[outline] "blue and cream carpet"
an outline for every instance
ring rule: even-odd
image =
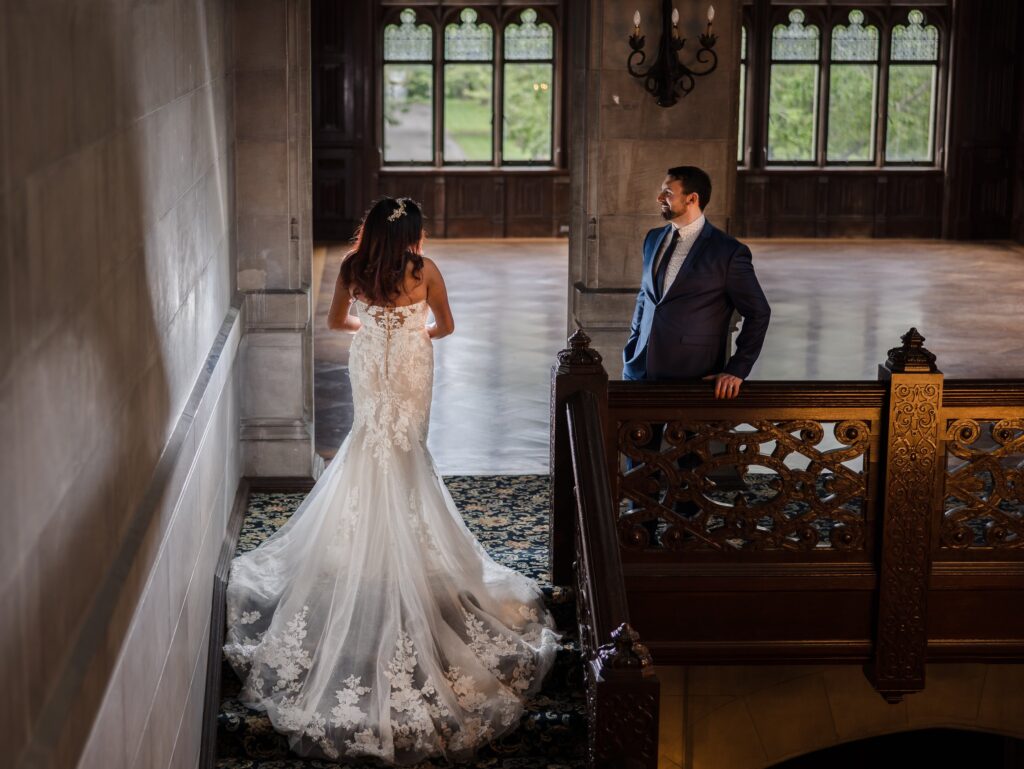
[[[543,689],[528,705],[518,730],[483,749],[475,762],[454,765],[443,762],[423,762],[412,769],[442,769],[453,765],[466,769],[582,769],[585,763],[586,724],[583,675],[574,627],[575,608],[571,591],[551,587],[548,571],[548,476],[446,476],[445,482],[469,527],[494,559],[537,580],[560,628],[566,635],[556,663]],[[339,764],[290,756],[285,736],[275,732],[264,714],[249,710],[235,699],[241,684],[225,659],[222,674],[221,708],[218,716],[217,769],[336,769]],[[304,493],[252,493],[235,554],[251,550],[284,524],[305,497]],[[374,769],[381,764],[371,761],[340,763],[347,769]]]

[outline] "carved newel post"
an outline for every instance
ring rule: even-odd
[[[570,585],[573,581],[575,503],[573,493],[573,472],[565,408],[566,399],[575,392],[587,390],[597,395],[603,419],[606,415],[608,374],[603,368],[601,355],[590,347],[590,339],[581,329],[577,329],[568,340],[569,347],[557,353],[557,364],[552,367],[550,406],[550,517],[551,523],[549,549],[550,565],[553,585]]]
[[[639,634],[628,624],[624,623],[611,633],[611,642],[603,645],[597,651],[597,657],[589,662],[592,668],[587,677],[588,691],[588,750],[589,766],[595,769],[654,769],[658,763],[658,731],[660,690],[649,651],[640,641]]]
[[[924,689],[927,641],[926,602],[931,564],[931,523],[941,514],[942,452],[940,415],[944,377],[935,364],[935,355],[923,347],[924,338],[914,327],[902,337],[902,346],[889,350],[887,362],[879,368],[879,379],[889,383],[886,463],[884,481],[884,515],[879,570],[879,600],[874,655],[866,670],[868,678],[887,701],[897,703],[906,694]]]

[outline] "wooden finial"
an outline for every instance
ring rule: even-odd
[[[902,346],[890,349],[888,353],[888,358],[885,364],[885,368],[896,373],[934,373],[938,371],[936,364],[936,356],[923,346],[925,339],[913,326],[908,332],[901,337]]]
[[[591,338],[580,328],[579,328],[569,337],[568,342],[569,347],[560,351],[557,355],[558,368],[560,372],[577,371],[581,372],[601,367],[602,357],[598,352],[590,347]]]

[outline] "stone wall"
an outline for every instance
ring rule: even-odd
[[[900,704],[888,704],[871,688],[858,665],[833,666],[718,666],[658,667],[662,693],[659,732],[659,769],[764,769],[787,759],[842,743],[896,732],[943,727],[979,731],[1024,738],[1024,665],[947,664],[928,665],[925,691],[906,696]]]
[[[241,329],[230,229],[232,205],[231,120],[224,0],[48,1],[0,4],[0,262],[2,310],[0,393],[0,484],[6,499],[0,543],[0,671],[6,691],[0,706],[0,743],[11,767],[189,767],[197,763],[213,571],[240,473],[236,353]]]
[[[571,90],[571,156],[573,203],[570,237],[570,330],[581,325],[591,337],[613,379],[621,376],[621,355],[640,282],[641,244],[646,231],[664,223],[655,200],[667,168],[683,164],[703,167],[712,177],[713,192],[706,216],[717,226],[728,231],[734,208],[735,191],[740,27],[739,0],[715,1],[718,67],[712,74],[698,79],[692,92],[672,107],[662,108],[626,70],[634,6],[608,0],[574,3],[572,13],[588,36],[573,32],[570,42]],[[680,58],[693,65],[697,34],[705,29],[707,4],[680,6],[680,31],[688,40]],[[660,1],[638,0],[648,61],[653,62],[661,32]]]
[[[243,345],[242,440],[245,474],[252,476],[307,476],[315,475],[313,429],[312,313],[310,299],[312,247],[310,60],[310,0],[246,0],[230,3],[234,33],[234,85],[236,117],[235,178],[237,204],[234,225],[237,239],[238,284],[245,297],[246,334]]]

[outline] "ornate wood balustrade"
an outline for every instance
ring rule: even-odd
[[[1024,380],[945,380],[914,328],[879,368],[878,381],[748,382],[737,400],[715,400],[706,382],[610,382],[586,335],[576,331],[552,372],[552,575],[557,583],[579,582],[581,627],[592,663],[616,623],[628,623],[658,664],[861,663],[871,683],[889,702],[925,688],[925,661],[1024,661],[1024,450]],[[615,607],[611,619],[593,613],[600,602]],[[597,454],[605,459],[602,471],[589,466]]]

